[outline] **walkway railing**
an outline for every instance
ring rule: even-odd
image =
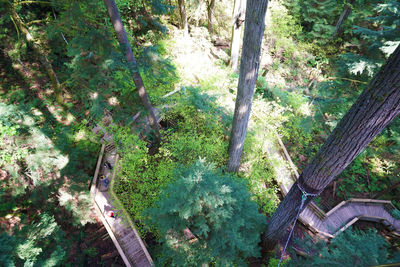
[[[136,228],[129,215],[123,207],[118,198],[115,194],[112,189],[116,174],[118,161],[118,154],[116,154],[115,149],[112,145],[106,147],[103,143],[99,156],[91,186],[90,192],[96,212],[106,229],[123,260],[126,266],[149,267],[153,265],[153,261],[137,231]],[[112,204],[110,195],[116,203],[117,207]],[[110,186],[103,182],[107,179],[110,183],[111,182]],[[100,174],[105,177],[103,180],[99,179]]]
[[[343,201],[326,213],[317,206],[315,202],[310,202],[300,215],[299,219],[304,225],[308,226],[310,230],[323,236],[332,238],[359,220],[367,220],[381,223],[389,229],[394,235],[400,235],[400,220],[393,217],[393,211],[397,209],[389,200],[361,199],[352,198],[346,201]],[[268,150],[270,154],[275,154],[273,157],[279,157],[287,163],[283,166],[279,166],[279,171],[285,175],[280,175],[278,180],[282,193],[285,196],[299,176],[298,172],[278,134],[276,134],[278,149],[271,147]],[[275,144],[269,143],[270,147]],[[283,170],[286,166],[287,170]]]

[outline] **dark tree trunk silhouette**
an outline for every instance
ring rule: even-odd
[[[353,161],[371,141],[389,123],[400,113],[400,45],[391,56],[386,63],[353,105],[327,139],[325,143],[311,161],[305,168],[298,180],[293,186],[269,221],[266,231],[263,237],[263,254],[265,255],[274,248],[278,240],[284,235],[287,228],[293,221],[301,202],[302,194],[297,185],[298,183],[309,193],[317,193],[322,191],[329,184]],[[306,204],[314,198],[310,196],[307,199]]]
[[[257,78],[259,66],[261,44],[265,26],[265,16],[268,0],[247,0],[246,17],[243,44],[241,64],[240,69],[239,82],[236,101],[232,128],[228,150],[229,156],[227,167],[228,171],[235,172],[238,170],[243,149],[243,145],[247,130],[248,122],[251,110],[252,101],[254,93],[254,89]]]
[[[146,109],[148,113],[148,117],[149,123],[151,127],[154,131],[157,143],[161,142],[161,135],[160,137],[159,127],[155,116],[153,108],[151,104],[148,96],[142,79],[138,69],[137,64],[131,49],[122,21],[120,17],[119,12],[114,0],[104,0],[108,13],[116,33],[119,43],[128,63],[129,69],[133,77],[134,82],[138,91],[139,96],[142,103]]]
[[[336,24],[335,30],[333,34],[332,33],[332,37],[334,37],[338,34],[343,23],[351,13],[352,11],[352,5],[354,2],[354,0],[350,0],[345,6]]]
[[[178,4],[179,8],[181,22],[180,23],[181,29],[183,29],[185,35],[188,35],[188,27],[186,11],[185,5],[185,1],[183,0],[178,0]]]
[[[207,3],[208,21],[208,30],[211,36],[212,35],[214,34],[213,23],[213,15],[215,4],[215,0],[209,0]]]
[[[230,49],[231,54],[230,61],[229,65],[231,66],[232,70],[237,71],[240,46],[241,37],[240,39],[240,36],[242,27],[245,17],[245,0],[235,0],[233,13],[232,20],[232,33]]]

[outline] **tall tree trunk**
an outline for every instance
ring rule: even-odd
[[[351,13],[352,11],[352,5],[354,2],[354,0],[350,0],[345,6],[336,24],[335,30],[333,34],[332,33],[332,37],[334,37],[338,34],[343,23]]]
[[[228,171],[236,172],[239,168],[243,145],[247,130],[248,122],[250,114],[255,85],[257,78],[259,66],[260,54],[262,39],[265,27],[265,16],[268,0],[247,0],[246,17],[243,43],[242,56],[240,70],[239,81],[232,128],[228,150],[229,156],[227,167]]]
[[[244,8],[245,6],[245,0],[235,0],[233,13],[232,20],[233,23],[232,28],[232,33],[230,50],[231,52],[230,62],[229,65],[231,66],[232,70],[237,71],[238,64],[238,60],[240,47],[240,43],[241,39],[240,37],[241,31],[245,16]]]
[[[31,46],[36,55],[38,56],[40,61],[46,70],[52,84],[56,98],[59,103],[63,102],[62,92],[62,88],[60,84],[56,74],[51,64],[46,55],[45,51],[38,43],[30,33],[29,31],[16,11],[13,5],[6,0],[6,6],[9,13],[11,17],[19,31],[23,33],[26,40]]]
[[[183,0],[178,0],[178,2],[180,14],[181,23],[180,24],[182,30],[183,28],[185,36],[186,35],[188,35],[188,27],[186,11],[185,5],[185,1]]]
[[[210,35],[212,36],[214,34],[213,23],[213,15],[215,4],[215,0],[210,0],[207,2],[208,20],[208,30]]]
[[[326,186],[334,180],[337,175],[341,173],[378,133],[400,113],[400,45],[391,56],[386,63],[368,86],[362,93],[331,134],[319,151],[305,168],[302,174],[281,203],[269,222],[265,233],[263,237],[263,254],[273,249],[278,241],[284,234],[286,229],[293,221],[301,202],[302,194],[297,185],[298,182],[309,193],[317,193],[323,191]],[[308,197],[306,204],[310,201],[314,197]]]
[[[155,116],[153,108],[150,102],[142,79],[138,69],[136,61],[132,52],[131,47],[126,34],[122,21],[120,17],[119,12],[114,0],[104,0],[108,13],[116,33],[119,43],[128,63],[129,69],[133,77],[134,82],[138,91],[139,96],[142,103],[146,109],[148,113],[148,117],[149,123],[151,127],[154,131],[157,143],[161,142],[161,136],[159,131],[159,127]]]

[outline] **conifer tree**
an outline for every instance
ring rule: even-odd
[[[260,231],[265,223],[265,216],[259,213],[256,203],[250,200],[250,195],[245,185],[227,175],[223,175],[211,164],[205,163],[203,159],[198,161],[189,168],[180,170],[177,174],[178,178],[164,190],[155,208],[150,209],[151,224],[156,226],[160,234],[163,245],[162,253],[159,258],[163,266],[198,266],[212,262],[217,266],[243,266],[246,258],[252,256],[259,256],[258,247]]]

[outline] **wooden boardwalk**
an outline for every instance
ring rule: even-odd
[[[323,211],[313,202],[308,205],[299,216],[299,220],[305,225],[309,227],[314,232],[326,237],[333,237],[346,229],[358,220],[364,220],[382,223],[389,230],[396,235],[400,235],[400,220],[394,218],[391,213],[395,208],[390,201],[367,199],[350,199],[341,203],[326,213]],[[276,165],[277,179],[284,197],[287,194],[291,187],[297,179],[299,175],[288,153],[279,136],[277,134],[277,143],[267,142],[267,150],[270,157]]]
[[[126,266],[148,267],[152,266],[153,262],[133,223],[124,209],[122,208],[116,209],[111,203],[111,196],[114,193],[110,189],[115,178],[115,172],[118,159],[118,156],[112,146],[107,146],[107,149],[103,143],[96,168],[90,192],[97,212],[121,256]],[[111,217],[106,214],[110,211],[113,211],[117,216]],[[118,202],[117,198],[113,195],[113,200]],[[105,178],[111,183],[107,185]],[[119,207],[123,206],[117,203]]]

